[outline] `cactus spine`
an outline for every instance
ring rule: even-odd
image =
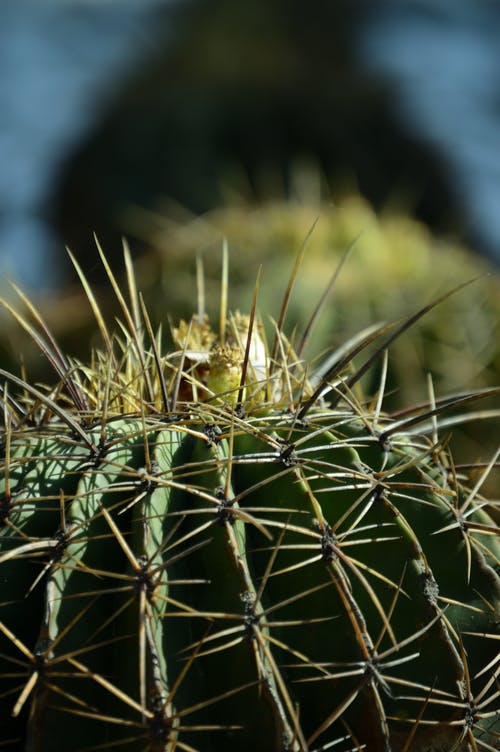
[[[54,388],[40,388],[4,371],[0,524],[0,739],[5,748],[45,752],[104,749],[199,752],[214,750],[422,752],[497,750],[500,744],[498,670],[500,551],[498,532],[480,488],[496,457],[469,488],[437,434],[437,418],[445,407],[481,397],[477,394],[431,403],[398,419],[382,413],[383,385],[372,400],[362,398],[358,381],[379,352],[426,309],[395,329],[380,327],[362,336],[315,379],[278,326],[273,346],[268,349],[253,305],[250,318],[235,314],[222,322],[218,339],[201,313],[172,331],[176,350],[164,356],[130,272],[128,305],[108,267],[108,273],[124,313],[119,333],[110,334],[81,270],[77,267],[95,312],[105,346],[87,365],[72,362],[62,353],[33,307],[38,330],[15,313],[54,365],[60,381]],[[356,370],[352,364],[373,343],[384,343]]]

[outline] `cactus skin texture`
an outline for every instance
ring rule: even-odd
[[[63,356],[37,314],[39,335],[19,313],[15,315],[49,357],[62,380],[56,388],[43,390],[4,372],[0,522],[0,747],[38,752],[90,750],[317,752],[321,750],[384,752],[471,752],[500,749],[499,670],[500,543],[480,485],[492,467],[482,468],[470,488],[437,438],[437,403],[398,419],[381,412],[383,388],[372,402],[359,399],[349,357],[340,357],[316,387],[280,330],[271,353],[264,345],[256,318],[230,317],[218,346],[205,319],[199,316],[172,332],[178,351],[164,357],[129,274],[130,307],[109,273],[124,312],[124,326],[111,337],[87,286],[105,344],[104,354],[94,353],[90,367],[73,363]],[[415,429],[432,416],[430,431]]]

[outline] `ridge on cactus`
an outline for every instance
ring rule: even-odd
[[[298,345],[283,332],[287,306],[301,258],[297,260],[272,337],[267,338],[257,311],[258,283],[249,315],[227,314],[225,276],[218,327],[212,327],[200,300],[196,315],[172,328],[173,350],[164,353],[161,329],[155,333],[126,252],[128,290],[123,292],[99,251],[123,313],[116,330],[110,332],[82,269],[75,263],[104,343],[82,364],[61,351],[36,308],[17,290],[34,324],[7,302],[3,303],[49,359],[58,378],[54,386],[42,386],[0,369],[2,396],[0,530],[0,748],[33,752],[109,750],[164,752],[222,752],[229,750],[269,752],[480,752],[500,750],[500,542],[492,511],[498,500],[483,497],[482,485],[497,463],[498,453],[468,476],[453,461],[448,437],[439,431],[443,413],[500,392],[494,388],[437,400],[430,386],[428,403],[391,416],[383,411],[388,346],[436,303],[393,325],[372,326],[315,369],[301,358],[311,321]],[[365,396],[361,386],[365,372],[381,361],[380,386],[376,394]]]

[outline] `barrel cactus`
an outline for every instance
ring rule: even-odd
[[[127,257],[129,301],[107,269],[124,315],[115,334],[109,331],[85,277],[77,266],[101,332],[104,347],[85,364],[73,361],[61,351],[34,307],[27,300],[35,325],[4,302],[50,360],[58,376],[56,386],[44,387],[2,370],[3,406],[0,530],[0,747],[41,752],[92,750],[206,751],[210,750],[424,752],[500,749],[498,662],[500,587],[500,541],[481,486],[497,459],[467,475],[456,467],[438,421],[444,409],[481,397],[473,393],[439,401],[393,416],[383,413],[384,366],[378,392],[370,400],[360,392],[360,379],[393,340],[426,310],[393,327],[371,327],[316,371],[301,359],[301,343],[294,347],[283,331],[287,296],[273,337],[267,342],[254,303],[249,316],[227,314],[223,304],[216,332],[202,310],[172,329],[174,350],[163,354],[161,334],[154,332]]]

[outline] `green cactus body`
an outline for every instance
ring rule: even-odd
[[[250,331],[257,359],[235,370],[245,359],[245,342],[225,341],[224,357],[232,372],[227,376],[202,353],[192,354],[184,327],[181,366],[172,368],[167,387],[176,405],[166,404],[158,363],[169,364],[156,350],[140,350],[136,328],[123,348],[125,364],[109,366],[101,357],[90,378],[85,368],[71,386],[95,408],[59,407],[34,392],[13,402],[5,389],[0,519],[0,739],[5,748],[44,752],[104,749],[198,752],[224,751],[303,752],[367,750],[371,752],[449,752],[499,749],[500,739],[498,659],[500,589],[498,532],[478,486],[470,490],[457,474],[447,452],[425,435],[405,433],[404,425],[360,405],[348,393],[337,408],[320,399],[306,411],[299,411],[313,392],[292,352],[285,368],[260,355],[258,336]],[[265,379],[255,384],[264,359]]]
[[[271,507],[283,506],[284,513],[272,517],[287,529],[276,558],[276,576],[269,578],[265,592],[274,604],[317,586],[328,585],[279,611],[282,617],[292,620],[298,609],[323,621],[300,631],[285,627],[278,631],[290,652],[295,651],[303,656],[287,671],[307,717],[312,723],[309,732],[324,727],[339,708],[352,699],[350,710],[342,710],[342,719],[378,749],[400,748],[405,719],[416,716],[426,700],[421,688],[433,686],[437,697],[454,696],[456,706],[429,702],[428,710],[436,722],[460,724],[466,674],[464,659],[485,666],[496,657],[496,643],[465,636],[461,647],[456,632],[467,629],[482,634],[494,630],[499,594],[497,537],[468,535],[461,526],[456,503],[463,499],[461,490],[450,484],[444,470],[406,441],[384,450],[367,428],[345,446],[342,425],[336,438],[329,430],[314,438],[315,450],[308,445],[307,432],[314,434],[310,424],[305,432],[295,432],[272,461],[261,464],[260,480],[268,479],[267,492]],[[235,471],[245,489],[255,482],[254,465],[243,462]],[[488,528],[487,516],[479,510],[469,516],[467,525]],[[413,741],[415,750],[430,742],[423,722]],[[288,463],[291,472],[273,481],[276,465]],[[446,742],[451,750],[464,730],[451,731]],[[265,486],[247,497],[249,503],[263,496]],[[258,532],[249,539],[250,548],[259,549]],[[399,699],[402,694],[420,698],[412,701]],[[361,714],[358,703],[363,698],[367,705]],[[362,732],[359,728],[360,714],[367,726]],[[269,456],[269,445],[259,450]],[[438,535],[454,521],[454,527]],[[411,690],[401,691],[406,681]]]

